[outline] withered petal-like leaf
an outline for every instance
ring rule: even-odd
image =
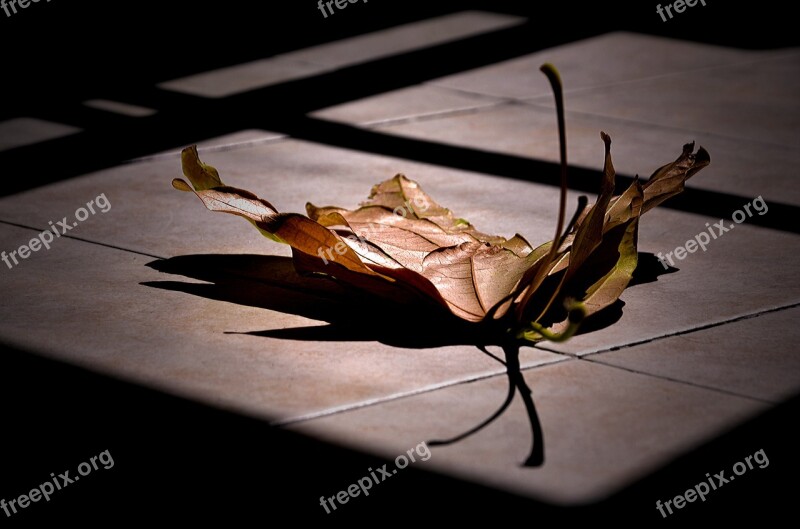
[[[701,146],[694,154],[694,141],[684,145],[682,154],[674,161],[657,169],[643,186],[644,194],[644,203],[642,209],[642,213],[646,212],[671,197],[683,191],[685,181],[695,174],[704,167],[710,164],[710,154]]]
[[[569,265],[567,272],[567,280],[575,273],[602,241],[607,210],[614,191],[615,171],[612,163],[610,150],[611,139],[605,132],[601,132],[601,137],[604,143],[605,151],[605,160],[601,188],[596,202],[589,211],[584,221],[579,224],[570,250]]]
[[[223,185],[216,169],[199,161],[195,146],[184,150],[183,161],[184,173],[191,181],[195,193],[209,210],[237,215],[247,219],[265,235],[279,242],[290,244],[294,249],[311,255],[320,254],[330,255],[331,260],[351,270],[370,275],[375,273],[363,264],[357,255],[338,235],[304,216],[293,213],[278,213],[270,203],[247,191]],[[189,186],[181,180],[173,181],[173,186],[182,190]],[[208,175],[213,175],[217,187],[207,187],[210,181]]]
[[[600,279],[588,288],[582,301],[586,310],[586,316],[594,314],[616,302],[631,280],[638,263],[637,240],[638,225],[639,219],[634,219],[619,228],[625,227],[623,235],[617,248],[619,257],[617,263]]]
[[[694,143],[685,144],[680,157],[656,170],[647,182],[641,184],[637,178],[620,196],[613,196],[615,173],[610,153],[611,138],[601,131],[605,149],[603,174],[595,203],[589,207],[582,196],[572,220],[563,230],[566,190],[566,151],[560,83],[553,67],[543,67],[557,96],[562,167],[561,201],[555,239],[534,247],[519,234],[509,238],[485,234],[429,197],[417,183],[400,174],[373,187],[368,199],[354,210],[333,206],[317,207],[308,202],[305,215],[280,212],[269,202],[248,191],[224,185],[216,168],[201,162],[194,146],[182,150],[183,175],[190,180],[173,179],[175,189],[194,192],[209,210],[242,216],[269,238],[291,246],[296,269],[301,273],[331,276],[342,283],[396,302],[435,306],[469,322],[505,322],[512,335],[531,340],[564,338],[574,333],[574,310],[579,310],[581,316],[589,316],[613,304],[627,286],[637,265],[638,224],[642,214],[683,190],[685,181],[711,162],[709,155],[702,147],[694,154]]]
[[[423,262],[422,274],[440,291],[448,292],[445,298],[455,315],[471,321],[480,321],[499,302],[511,291],[528,266],[525,258],[502,246],[476,242],[466,242],[456,246],[446,247],[430,252]]]

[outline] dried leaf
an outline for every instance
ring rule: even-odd
[[[567,229],[562,233],[566,187],[566,155],[560,85],[553,67],[544,66],[556,92],[562,154],[562,199],[555,239],[534,248],[521,234],[508,239],[483,233],[430,198],[417,183],[400,174],[373,187],[368,199],[355,209],[307,204],[306,215],[279,212],[273,205],[247,191],[224,185],[216,169],[200,161],[195,146],[182,151],[182,169],[192,186],[180,179],[172,180],[175,189],[194,192],[209,210],[235,214],[248,220],[267,237],[292,246],[294,263],[299,272],[327,275],[356,288],[403,303],[430,303],[468,322],[500,324],[512,335],[526,340],[561,339],[572,335],[579,320],[613,304],[626,288],[637,265],[638,220],[643,213],[683,190],[685,181],[711,162],[702,146],[695,154],[693,142],[685,145],[678,159],[657,169],[644,185],[637,180],[621,195],[613,196],[615,174],[611,157],[611,138],[601,131],[605,149],[604,171],[597,199],[590,207],[583,201]]]

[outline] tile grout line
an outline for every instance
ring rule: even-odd
[[[165,257],[127,248],[121,247],[106,243],[83,238],[72,235],[62,234],[61,237],[101,246],[121,251],[158,259],[166,259]],[[0,220],[0,224],[2,224],[35,231],[40,233],[47,230],[43,230],[30,226],[4,220]]]
[[[624,349],[667,338],[700,331],[735,322],[759,317],[766,314],[786,310],[800,306],[799,302],[792,304],[768,309],[719,322],[709,324],[623,345],[592,352],[582,356],[572,353],[537,347],[538,349],[563,357],[553,361],[520,367],[521,372],[531,370],[572,360],[580,360],[650,377],[752,400],[768,404],[775,404],[775,402],[722,389],[624,367],[589,358],[588,357],[606,352]],[[360,409],[461,385],[506,375],[507,371],[498,371],[440,383],[418,389],[331,408],[321,411],[269,422],[270,426],[281,427]],[[167,259],[161,256],[90,240],[70,235],[64,235],[65,238],[102,246],[117,250],[159,259]],[[0,220],[0,224],[4,224],[35,231],[41,231],[36,228],[7,221]]]
[[[711,391],[768,404],[774,405],[778,404],[778,402],[748,395],[717,387],[711,386],[671,377],[651,373],[622,366],[611,364],[598,359],[584,358],[577,358],[581,360],[591,363],[625,371],[631,373],[680,384]]]
[[[352,125],[367,128],[376,128],[389,127],[411,123],[431,121],[455,116],[476,114],[486,110],[494,109],[515,102],[512,100],[496,100],[496,101],[482,105],[456,109],[437,111],[410,116],[395,118],[390,118],[362,123],[357,123]]]
[[[770,57],[750,58],[739,61],[723,64],[719,64],[681,70],[642,77],[607,83],[570,89],[563,92],[566,97],[571,94],[585,92],[600,89],[627,85],[644,81],[658,80],[678,75],[723,69],[781,60],[800,54],[800,47],[788,48],[781,53],[774,54]],[[530,98],[545,98],[545,94],[535,96],[530,96]]]
[[[591,351],[585,354],[562,351],[558,351],[545,347],[541,347],[544,351],[561,353],[579,359],[584,359],[590,356],[621,350],[669,338],[701,331],[762,316],[768,314],[794,308],[800,306],[800,302],[796,302],[789,304],[756,311],[720,321],[708,323],[698,326],[667,333],[656,336],[635,341],[620,345],[609,346],[595,351]]]
[[[172,91],[167,85],[183,82],[187,79],[210,75],[217,75],[222,71],[245,67],[263,61],[269,61],[311,66],[317,70],[302,75],[302,77],[316,77],[320,75],[382,61],[407,54],[429,50],[440,46],[455,44],[465,40],[519,29],[528,24],[529,18],[516,15],[476,9],[466,9],[404,22],[384,28],[342,37],[329,41],[250,60],[159,82],[157,87]],[[365,43],[373,48],[364,55],[336,59],[336,53],[331,57],[331,51],[356,45],[363,47]],[[479,19],[453,26],[452,21],[467,16]],[[374,45],[376,38],[389,43],[388,50]],[[275,82],[260,84],[254,88],[273,86]],[[419,37],[419,30],[424,27],[427,36]],[[185,92],[179,88],[177,92]]]
[[[439,383],[408,391],[339,406],[288,418],[276,420],[269,423],[270,426],[281,427],[348,412],[363,408],[407,398],[448,388],[507,375],[505,370],[475,375],[464,378]],[[560,363],[570,360],[565,354],[563,358],[521,368],[521,370],[529,370]]]
[[[339,414],[436,391],[443,389],[504,376],[506,371],[478,375],[462,379],[436,384],[410,391],[336,407],[320,411],[270,422],[270,426],[281,427]],[[776,402],[715,387],[655,374],[615,365],[585,357],[580,357],[573,354],[545,349],[539,349],[560,355],[564,358],[545,363],[520,367],[521,372],[528,371],[573,360],[583,361],[636,374],[733,396],[772,405]],[[728,321],[711,324],[695,329],[680,332],[670,336],[688,333],[713,327],[736,321],[757,317],[763,314],[792,308],[800,305],[798,302],[792,305],[770,309],[758,313],[742,316]],[[628,346],[637,345],[644,342],[632,343]]]
[[[333,300],[334,298],[326,293],[313,290],[305,289],[301,287],[293,287],[262,280],[243,274],[233,274],[238,279],[245,280],[275,288],[280,288],[294,292],[327,300]],[[166,261],[170,258],[141,251],[83,238],[72,235],[62,235],[62,237],[111,249]],[[37,228],[8,221],[0,220],[0,224],[4,224],[22,228],[42,232]]]
[[[566,110],[566,115],[574,115],[582,117],[587,117],[620,122],[650,128],[694,134],[702,134],[714,138],[719,138],[725,140],[752,143],[758,143],[767,147],[777,147],[794,151],[793,147],[788,145],[734,136],[730,136],[713,132],[696,130],[673,126],[665,125],[654,122],[642,121],[610,115],[582,111]],[[541,110],[545,110],[552,113],[555,109],[547,105],[529,100],[514,100],[518,103]]]
[[[690,329],[686,329],[672,333],[619,346],[615,346],[581,355],[574,353],[564,352],[560,353],[575,359],[649,377],[729,395],[767,404],[775,405],[777,402],[716,387],[656,374],[608,363],[598,359],[589,358],[592,356],[636,346],[667,338],[688,334],[736,322],[760,317],[767,314],[791,309],[800,306],[800,302],[787,305],[766,309],[719,322],[712,323]],[[541,349],[550,352],[559,352],[542,347]],[[522,372],[529,368],[521,368]]]
[[[643,81],[656,80],[683,74],[718,70],[723,69],[779,61],[800,54],[800,47],[782,49],[780,53],[772,53],[768,51],[753,52],[762,56],[757,58],[747,59],[729,63],[712,65],[695,68],[669,73],[658,74],[637,79],[623,81],[619,83],[611,83],[594,87],[590,87],[575,89],[575,91],[585,91],[594,89],[626,84]],[[763,55],[772,55],[765,57]]]
[[[371,129],[376,129],[417,122],[422,122],[461,115],[467,115],[477,113],[487,109],[492,109],[506,105],[515,104],[517,100],[510,98],[503,98],[478,94],[471,94],[477,99],[486,99],[485,104],[480,104],[476,101],[475,106],[424,113],[403,117],[382,119],[360,123],[342,122],[349,125]],[[280,136],[204,147],[198,146],[198,152],[224,152],[277,143],[295,139],[291,135],[281,134]],[[180,158],[180,152],[164,152],[138,157],[123,161],[124,164],[132,164]],[[442,90],[442,87],[431,85],[428,87]],[[427,83],[421,83],[413,87],[424,87]],[[324,121],[337,121],[318,118]],[[452,89],[444,88],[446,92]]]
[[[354,125],[370,128],[388,127],[401,124],[445,118],[458,115],[476,113],[486,110],[493,109],[511,103],[520,103],[538,107],[543,106],[531,99],[501,96],[441,85],[433,80],[413,85],[421,87],[427,86],[436,89],[493,100],[490,104],[463,109],[449,110],[401,118],[393,118],[363,123]],[[765,60],[777,60],[797,54],[797,51],[791,50],[782,54],[764,59],[756,59],[722,65],[709,66],[661,74],[594,86],[578,88],[564,92],[566,94],[639,82],[688,73],[763,62]],[[283,141],[291,138],[287,136],[207,147],[202,150],[209,152],[221,152]],[[129,164],[150,161],[154,161],[176,157],[180,153],[160,153],[136,158],[123,162]],[[684,131],[685,129],[674,127],[665,127],[654,124],[590,113],[569,111],[573,113],[596,117],[609,118],[641,125],[657,126],[666,129]],[[711,133],[704,133],[709,135],[726,139],[741,140],[741,138],[730,137]],[[780,144],[765,143],[765,145],[787,147]],[[533,99],[551,96],[543,94],[539,96],[532,96]]]
[[[470,90],[465,88],[453,87],[445,85],[441,85],[437,83],[437,80],[422,82],[420,86],[425,86],[434,87],[441,90],[452,92],[459,95],[474,97],[492,98],[513,101],[521,100],[521,98],[511,96],[495,95],[477,91]],[[526,96],[529,97],[545,97],[546,93],[539,96]]]
[[[272,137],[224,144],[220,145],[202,146],[198,146],[198,150],[201,154],[204,152],[223,152],[236,150],[259,146],[274,143],[279,143],[293,138],[287,135],[283,134],[277,137]],[[173,159],[180,159],[181,154],[179,150],[172,152],[163,152],[130,159],[122,161],[122,164],[130,165],[147,162],[168,160]]]
[[[551,113],[555,110],[547,105],[529,99],[511,98],[499,98],[478,93],[474,93],[463,90],[431,85],[437,88],[445,88],[452,91],[472,95],[482,95],[496,100],[487,104],[457,109],[437,111],[405,117],[393,118],[356,123],[345,121],[341,122],[352,126],[368,129],[380,129],[412,123],[421,123],[465,115],[472,115],[497,110],[507,106],[519,105]],[[700,134],[713,138],[719,138],[723,140],[756,143],[769,147],[791,149],[790,146],[784,144],[726,135],[707,131],[701,131],[657,123],[583,111],[567,110],[565,114],[570,115],[614,121],[643,127],[690,134]],[[288,137],[284,139],[292,139]]]
[[[786,310],[800,306],[800,302],[767,309],[718,322],[708,324],[626,344],[621,346],[615,346],[581,355],[537,346],[540,350],[563,357],[553,361],[520,367],[520,371],[527,371],[550,365],[558,364],[570,360],[580,360],[650,377],[769,404],[775,404],[774,402],[722,389],[618,366],[588,357],[644,344],[667,338],[688,334],[736,322],[759,317],[774,312]],[[332,408],[320,411],[270,422],[271,426],[280,427],[338,414],[435,391],[442,389],[494,378],[505,375],[505,371],[487,373],[432,385],[418,389]],[[167,259],[161,256],[69,235],[64,235],[65,238],[102,246],[117,250],[159,259]],[[0,224],[4,224],[35,231],[42,231],[37,228],[8,221],[0,220]]]

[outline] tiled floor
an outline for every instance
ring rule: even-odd
[[[0,248],[10,252],[102,193],[109,199],[111,210],[91,216],[63,237],[0,274],[3,294],[14,301],[0,307],[0,338],[53,357],[207,403],[267,419],[287,428],[391,458],[424,441],[460,434],[491,414],[506,395],[505,367],[472,346],[419,336],[421,345],[407,347],[356,324],[370,310],[346,303],[338,287],[294,276],[287,248],[262,238],[239,219],[210,214],[191,196],[172,191],[169,180],[181,174],[178,154],[172,151],[0,199]],[[800,240],[794,231],[745,222],[666,272],[655,264],[657,279],[627,289],[619,322],[564,343],[523,349],[520,361],[539,413],[547,447],[546,464],[539,468],[520,467],[531,443],[528,420],[519,396],[499,420],[462,442],[433,449],[428,468],[548,502],[572,505],[607,498],[690,449],[800,391],[799,331],[792,325],[800,298],[796,259]],[[709,150],[713,163],[690,181],[689,187],[741,197],[741,207],[761,195],[767,204],[800,205],[795,178],[799,160],[800,116],[796,95],[800,86],[800,49],[751,52],[627,33],[612,33],[410,87],[314,111],[312,116],[386,134],[505,155],[556,161],[558,152],[552,98],[538,65],[550,61],[560,69],[565,85],[570,162],[595,171],[602,167],[601,129],[612,134],[615,166],[621,175],[645,175],[679,155],[683,143],[695,140]],[[228,184],[258,192],[283,211],[303,212],[306,201],[352,207],[365,198],[371,185],[401,172],[421,183],[432,196],[488,233],[521,233],[533,243],[550,239],[558,191],[551,186],[298,140],[276,132],[251,130],[201,143],[204,161],[217,167]],[[163,84],[161,88],[215,98],[285,80],[306,77],[389,54],[515,25],[519,18],[470,12],[333,44]],[[645,216],[640,231],[640,253],[671,252],[719,218],[660,207]],[[0,148],[70,133],[71,128],[23,119],[0,124]],[[370,50],[355,58],[352,49]]]

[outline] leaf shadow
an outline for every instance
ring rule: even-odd
[[[480,339],[475,327],[443,312],[425,308],[410,310],[405,306],[380,299],[341,285],[329,278],[300,276],[295,270],[291,258],[278,256],[209,254],[182,256],[150,262],[147,266],[161,272],[206,282],[154,281],[140,283],[149,287],[182,292],[205,298],[295,315],[328,323],[324,325],[230,333],[303,341],[375,341],[393,346],[419,349],[453,345],[473,345]],[[408,333],[409,325],[414,325],[414,333]]]
[[[449,439],[430,440],[430,446],[441,446],[456,443],[480,431],[501,416],[513,401],[518,391],[525,405],[532,434],[531,451],[521,466],[538,467],[544,463],[544,436],[530,388],[526,384],[519,362],[520,345],[496,334],[490,334],[478,325],[468,323],[440,310],[424,307],[413,309],[348,288],[327,277],[304,277],[296,272],[291,258],[265,255],[211,254],[196,254],[151,261],[146,266],[163,273],[182,276],[196,281],[148,281],[139,284],[149,287],[185,293],[204,298],[295,315],[326,322],[326,325],[226,333],[302,341],[374,341],[396,347],[419,349],[456,345],[471,345],[505,366],[509,385],[507,396],[497,411],[474,427]],[[665,270],[652,254],[639,253],[640,263],[631,285],[655,281],[659,275],[678,271],[674,268]],[[613,325],[622,315],[623,302],[618,302],[587,320],[580,332],[591,332]],[[502,347],[504,360],[486,350],[489,344]]]
[[[664,264],[652,253],[638,252],[638,263],[631,280],[626,289],[657,281],[659,276],[677,272],[679,269]],[[618,298],[613,304],[584,321],[575,335],[589,334],[614,325],[622,316],[625,302]]]

